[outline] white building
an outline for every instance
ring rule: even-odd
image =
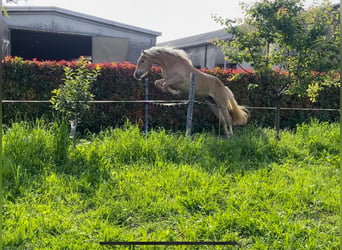
[[[230,68],[236,68],[236,64],[232,64],[225,60],[224,56],[220,47],[215,46],[213,43],[216,39],[221,40],[229,40],[233,37],[229,34],[225,33],[223,29],[215,31],[201,34],[170,41],[156,44],[159,46],[170,46],[181,49],[185,50],[188,54],[195,67],[200,68],[210,68],[220,67],[225,69]]]
[[[36,58],[40,60],[71,60],[79,58],[81,56],[89,57],[94,62],[106,62],[129,61],[135,64],[142,50],[155,46],[157,37],[162,33],[96,17],[59,8],[53,7],[6,7],[9,17],[3,15],[3,55],[19,56],[25,59],[31,59]]]

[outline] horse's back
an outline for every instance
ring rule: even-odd
[[[226,91],[222,88],[224,88],[224,86],[220,79],[217,77],[216,76],[205,73],[198,70],[197,74],[196,75],[196,91],[197,95],[205,96],[206,95],[211,95],[218,91]]]

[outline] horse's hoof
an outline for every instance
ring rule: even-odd
[[[226,140],[230,140],[228,139],[232,138],[233,134],[226,134],[225,137]]]

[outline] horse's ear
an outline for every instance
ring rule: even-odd
[[[146,54],[145,50],[141,50],[141,52],[143,55],[147,55]]]

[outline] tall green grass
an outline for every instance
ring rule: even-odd
[[[152,131],[145,136],[138,128],[128,124],[123,128],[109,129],[80,141],[73,148],[67,125],[47,124],[40,120],[34,124],[24,123],[14,124],[4,130],[3,143],[3,156],[4,224],[3,243],[6,249],[100,249],[100,241],[236,241],[242,249],[337,249],[340,243],[339,216],[339,125],[314,122],[296,127],[296,131],[282,131],[282,141],[275,140],[275,131],[251,126],[238,128],[233,138],[227,141],[219,139],[209,134],[196,134],[190,139],[181,134],[172,134],[163,130]]]

